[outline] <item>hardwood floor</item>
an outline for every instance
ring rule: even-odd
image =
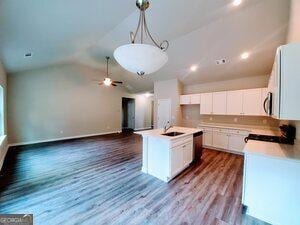
[[[116,224],[125,225],[129,224],[178,225],[196,224],[201,225],[224,225],[233,224],[237,225],[264,224],[252,218],[245,217],[242,213],[241,198],[243,157],[205,149],[202,162],[190,167],[168,184],[162,182],[148,175],[141,173],[141,157],[142,141],[139,136],[132,134],[118,134],[112,135],[22,147],[17,147],[10,150],[6,159],[0,180],[0,213],[33,213],[35,224],[42,225],[75,225]]]

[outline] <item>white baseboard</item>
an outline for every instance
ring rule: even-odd
[[[122,133],[121,132],[120,130],[116,131],[106,132],[93,134],[83,135],[73,136],[60,138],[50,139],[34,141],[26,142],[14,143],[8,144],[8,147],[12,147],[19,146],[28,145],[44,143],[59,141],[68,140],[76,139],[81,138],[91,137],[105,135],[118,133]]]
[[[210,146],[207,146],[203,145],[203,148],[206,149],[212,150],[225,152],[234,154],[241,155],[243,156],[244,154],[244,152],[242,152],[231,150],[223,149]]]
[[[147,127],[143,128],[137,128],[133,130],[135,131],[140,131],[145,130],[152,129],[152,127]]]

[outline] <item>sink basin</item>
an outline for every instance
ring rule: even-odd
[[[175,136],[178,136],[183,134],[185,133],[177,132],[171,132],[167,133],[161,135],[173,137]]]

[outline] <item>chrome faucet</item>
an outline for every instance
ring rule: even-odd
[[[164,133],[166,133],[169,129],[173,127],[170,123],[169,120],[164,127]],[[169,126],[168,127],[168,125],[169,125]]]

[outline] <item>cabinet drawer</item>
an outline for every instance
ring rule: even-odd
[[[182,145],[188,142],[193,142],[193,137],[194,136],[190,135],[189,136],[181,138],[176,139],[171,141],[170,147],[172,148],[175,147]]]
[[[228,129],[218,128],[214,128],[213,131],[214,132],[224,133],[228,133]]]
[[[228,133],[231,134],[242,135],[246,136],[249,135],[250,132],[245,130],[228,130]]]

